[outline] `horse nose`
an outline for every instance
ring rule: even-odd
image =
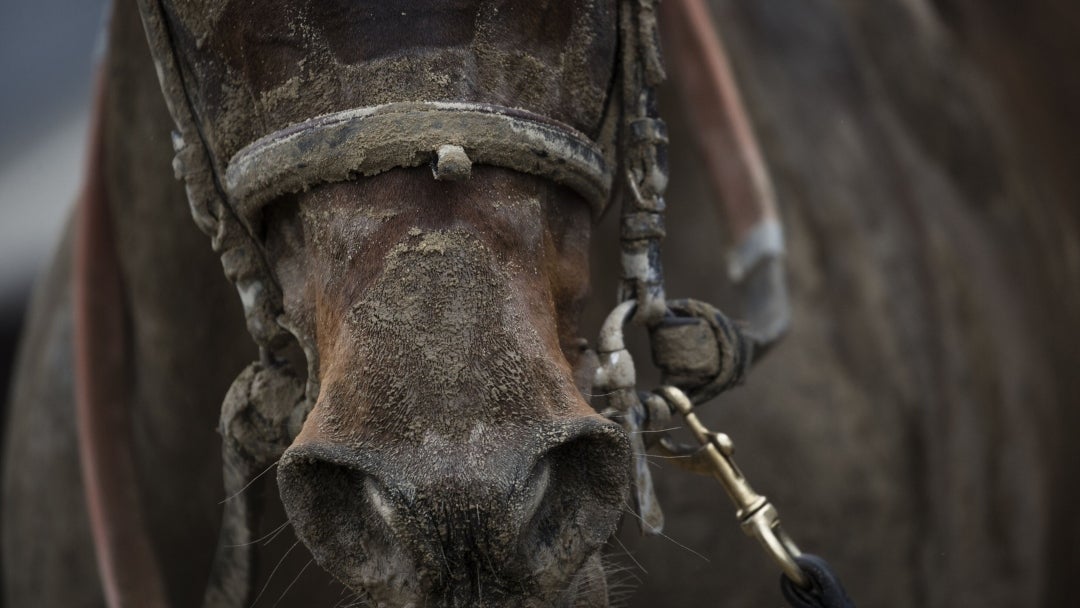
[[[278,473],[283,502],[300,539],[309,547],[318,563],[354,589],[395,598],[415,597],[418,604],[428,603],[428,598],[460,594],[474,588],[489,600],[505,583],[514,582],[508,593],[520,594],[522,579],[541,589],[562,588],[615,530],[629,484],[629,444],[619,427],[594,416],[527,431],[488,432],[459,443],[433,440],[405,449],[400,445],[353,447],[305,432],[283,456]],[[455,604],[470,600],[461,596]]]

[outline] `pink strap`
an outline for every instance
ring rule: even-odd
[[[777,214],[773,190],[760,149],[744,106],[729,62],[704,0],[666,0],[660,3],[660,21],[668,67],[681,91],[698,146],[702,154],[709,179],[720,201],[720,212],[727,221],[736,249],[763,222],[777,220]]]
[[[126,346],[125,300],[107,199],[103,161],[104,69],[98,70],[84,181],[78,200],[74,252],[74,342],[76,409],[79,449],[84,489],[101,582],[109,608],[166,608],[163,581],[146,531],[133,458],[132,424],[128,409],[130,379],[125,372],[130,362]]]

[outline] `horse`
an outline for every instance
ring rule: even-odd
[[[1041,328],[1036,309],[1068,325],[1075,291],[1044,293],[1049,263],[1072,238],[1066,225],[1042,239],[1052,209],[1024,190],[1024,173],[1005,170],[1007,126],[983,114],[931,112],[901,79],[912,72],[940,84],[975,109],[989,94],[976,83],[947,79],[942,66],[968,65],[943,39],[941,18],[904,1],[853,16],[826,2],[717,4],[784,205],[794,318],[791,334],[718,409],[705,413],[758,455],[742,466],[776,500],[803,546],[823,547],[859,600],[882,605],[1039,605],[1063,597],[1059,573],[1075,550],[1075,528],[1064,515],[1069,467],[1054,422],[1068,392],[1057,335]],[[597,551],[624,507],[626,448],[616,431],[583,403],[579,314],[595,327],[601,313],[584,309],[586,283],[603,294],[618,273],[606,257],[587,262],[592,210],[575,193],[537,178],[477,165],[468,181],[433,182],[428,168],[406,169],[290,195],[272,207],[263,227],[298,321],[323,329],[316,347],[329,401],[313,410],[291,473],[264,476],[267,510],[257,532],[260,568],[253,602],[327,605],[373,600],[400,606],[425,593],[449,593],[458,602],[606,603],[610,595]],[[170,122],[133,3],[117,2],[106,69],[100,156],[122,279],[127,398],[144,521],[172,605],[198,604],[211,566],[223,498],[218,423],[222,396],[257,353],[240,304],[203,237],[191,224],[184,191],[172,180]],[[69,234],[36,298],[14,396],[5,451],[3,566],[8,604],[99,606],[102,598],[75,445]],[[646,579],[631,601],[645,605],[681,605],[719,596],[738,606],[775,594],[771,572],[758,561],[733,558],[742,541],[695,486],[702,481],[676,474],[656,477],[671,539],[620,537],[637,562],[627,574]],[[277,96],[223,87],[231,105],[288,113],[290,104],[312,104],[310,115],[334,110],[335,96],[305,99],[298,94],[332,63],[309,58],[292,36],[318,26],[285,9],[256,16],[282,25],[269,37],[250,36],[240,28],[231,44],[249,60],[243,67],[259,83],[296,88]],[[539,513],[554,537],[593,507],[590,537],[571,559],[559,555],[542,590],[507,589],[521,558],[505,552],[506,529],[471,527],[486,516],[511,527]],[[713,278],[722,275],[707,206],[670,217],[667,259],[672,290],[734,303]],[[338,550],[349,540],[380,547],[384,561],[333,571],[352,591],[312,562],[275,499],[278,480],[289,480],[304,508],[296,526]],[[425,447],[399,456],[414,486],[438,477],[458,485],[420,491],[427,522],[401,518],[402,485],[371,484],[391,467],[376,454],[392,443]],[[675,146],[671,200],[703,201],[703,184],[693,182],[694,156]],[[478,419],[501,431],[473,436],[484,453],[458,455],[488,479],[461,476],[448,454]],[[522,428],[483,407],[511,385],[532,387],[509,401],[535,408]],[[390,95],[410,81],[390,71],[333,94]],[[533,375],[511,362],[496,366],[511,382],[492,385],[477,376],[497,351],[542,364]],[[603,94],[573,98],[574,111],[557,117],[589,134]],[[406,29],[377,29],[371,41],[337,38],[345,53],[392,48]],[[183,17],[201,23],[248,23],[222,6],[193,6]],[[349,368],[374,349],[392,362],[431,353],[426,366]],[[348,435],[357,417],[391,416],[378,442]],[[416,15],[439,43],[453,44],[454,29],[428,12]],[[534,85],[529,71],[492,71],[500,87]],[[416,403],[447,403],[463,385],[480,396],[453,402],[462,410],[418,409]],[[394,413],[364,396],[405,392]],[[441,533],[454,561],[421,549]],[[259,134],[224,131],[227,146],[242,146]],[[469,485],[477,511],[450,508]],[[494,343],[463,345],[450,336],[492,335]],[[230,33],[206,31],[186,41],[198,47]],[[316,560],[330,570],[365,555]],[[674,112],[671,138],[692,139]],[[873,35],[886,25],[913,34],[891,38]],[[888,46],[897,39],[914,40],[915,55]],[[570,103],[565,95],[549,93],[532,103]],[[338,457],[359,444],[371,449],[365,456]],[[359,18],[342,8],[337,31]],[[976,203],[998,197],[996,216]],[[319,515],[318,501],[343,508]],[[424,444],[425,432],[449,430]],[[364,269],[359,259],[385,260]],[[582,459],[598,468],[575,470]]]
[[[213,431],[225,388],[210,376],[238,376],[238,362],[259,359],[247,389],[281,380],[275,399],[299,385],[309,399],[275,468],[290,523],[324,571],[305,589],[290,590],[305,603],[339,601],[340,585],[326,583],[331,573],[363,601],[383,605],[604,605],[608,598],[597,551],[614,530],[625,500],[629,443],[618,426],[589,407],[577,320],[587,289],[587,241],[599,201],[589,175],[573,189],[575,148],[596,155],[590,143],[618,112],[607,111],[618,40],[616,3],[429,3],[409,8],[283,2],[269,14],[242,3],[218,6],[117,2],[92,145],[92,184],[80,209],[74,315],[93,316],[76,343],[96,350],[78,361],[76,398],[131,403],[119,418],[77,409],[84,467],[130,437],[131,451],[85,480],[95,543],[86,544],[82,501],[49,496],[50,504],[72,506],[73,534],[50,531],[57,539],[27,577],[7,577],[10,602],[95,604],[102,593],[111,605],[194,604],[210,568],[222,463]],[[410,135],[400,116],[428,121],[420,139],[444,127],[453,143],[477,135],[468,152],[486,163],[473,166],[460,147],[455,158],[432,169],[398,160],[363,177],[279,192],[248,230],[266,255],[259,262],[223,228],[226,211],[189,196],[198,223],[209,233],[248,310],[239,315],[200,239],[178,227],[188,205],[166,175],[196,171],[193,144],[216,158],[231,158],[259,136],[318,115],[355,107],[384,107],[364,124],[385,124],[383,138]],[[171,130],[153,69],[186,77],[199,125],[173,136],[181,152],[173,163],[141,152],[141,146],[157,149]],[[8,548],[44,513],[20,510],[44,497],[20,487],[6,510]],[[176,61],[133,51],[157,24],[151,44],[166,41],[177,49]],[[58,395],[16,391],[15,407],[52,398],[71,403],[62,384]],[[260,562],[281,565],[298,542],[261,552]],[[32,579],[57,576],[58,567],[71,574],[64,588],[42,589]],[[263,470],[224,502],[246,505]],[[258,315],[272,290],[280,307],[269,322]],[[225,554],[257,542],[258,532],[244,528],[250,540],[217,546]],[[172,316],[181,308],[222,317],[221,322]],[[149,482],[155,471],[184,470],[166,485]],[[236,264],[266,264],[256,284]],[[104,571],[103,586],[81,569],[96,560]],[[25,572],[28,557],[9,552],[5,563]],[[505,137],[522,131],[533,139],[515,148]],[[535,173],[549,167],[566,180],[553,181]],[[135,557],[112,568],[113,550]],[[261,351],[253,354],[244,327],[253,331]],[[115,521],[116,505],[140,504]],[[55,281],[64,282],[70,267],[59,262]],[[204,338],[174,349],[193,330]],[[518,168],[515,153],[524,146],[528,164]],[[540,32],[528,26],[541,18],[553,26]],[[62,307],[44,326],[67,318]],[[532,151],[547,141],[550,155]],[[25,436],[16,420],[11,437]]]

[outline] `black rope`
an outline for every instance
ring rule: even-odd
[[[784,575],[780,576],[780,587],[785,598],[792,608],[854,608],[854,604],[845,591],[840,581],[827,562],[820,557],[809,554],[804,554],[794,559],[806,575],[810,583],[808,588],[800,587]]]

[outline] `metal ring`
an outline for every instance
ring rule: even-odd
[[[601,328],[597,349],[599,353],[608,353],[626,349],[622,330],[632,317],[636,309],[637,303],[636,299],[629,299],[616,306],[608,315]]]

